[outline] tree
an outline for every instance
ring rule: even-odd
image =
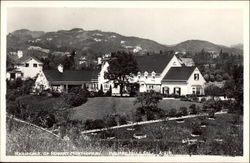
[[[121,52],[119,51],[115,53],[113,53],[111,54],[111,58],[108,63],[109,63],[108,71],[106,72],[105,73],[105,78],[110,80],[114,82],[115,85],[119,85],[120,87],[120,93],[122,97],[125,85],[129,83],[129,79],[133,77],[133,75],[137,73],[139,71],[137,63],[132,54],[124,51]]]
[[[140,103],[142,108],[151,107],[156,108],[158,103],[161,102],[159,101],[163,99],[162,98],[161,94],[152,90],[149,92],[145,92],[139,93],[134,103],[135,104]]]

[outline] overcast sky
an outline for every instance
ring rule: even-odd
[[[207,40],[215,43],[229,46],[233,44],[242,43],[243,41],[243,12],[239,9],[186,9],[142,8],[138,9],[126,8],[8,8],[7,13],[7,31],[12,32],[18,29],[42,30],[43,31],[55,31],[64,29],[81,28],[85,30],[93,30],[98,29],[104,31],[116,32],[123,35],[130,36],[134,36],[151,39],[163,44],[169,45],[179,43],[186,40],[193,39]]]

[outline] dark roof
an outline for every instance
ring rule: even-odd
[[[57,70],[43,70],[44,73],[48,81],[53,82],[58,81],[63,82],[67,82],[71,81],[76,82],[81,82],[94,80],[98,78],[98,76],[99,70],[65,70],[63,71],[65,72],[61,73]]]
[[[144,72],[146,71],[150,73],[151,72],[162,73],[162,72],[169,62],[173,57],[175,55],[148,55],[144,56],[136,56],[135,58],[138,64],[138,69],[139,67],[140,72]]]
[[[171,67],[170,69],[163,79],[163,81],[184,81],[188,80],[191,75],[195,69],[197,67],[188,67],[184,66],[182,67]]]
[[[28,55],[29,54],[25,55],[17,60],[17,63],[22,63],[26,61],[30,58],[32,58],[39,62],[41,62],[40,59],[39,59],[33,55],[30,54]]]

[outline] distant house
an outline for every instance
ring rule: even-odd
[[[98,80],[97,82],[98,74],[99,70],[63,70],[63,66],[59,65],[57,70],[44,70],[39,73],[37,78],[35,82],[35,88],[41,90],[45,90],[49,89],[60,92],[64,92],[62,91],[68,92],[71,88],[76,87],[86,88],[91,91],[98,91]]]
[[[8,80],[17,78],[18,77],[22,78],[23,79],[32,78],[36,77],[37,74],[41,71],[42,71],[43,65],[43,63],[37,58],[33,56],[27,55],[21,57],[16,59],[15,61],[14,68],[13,70],[7,72],[7,78]]]

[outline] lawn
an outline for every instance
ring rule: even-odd
[[[110,114],[122,114],[129,115],[136,110],[136,108],[140,106],[139,104],[135,105],[134,106],[134,102],[135,98],[129,97],[120,98],[122,97],[97,97],[95,98],[89,98],[87,102],[84,104],[80,106],[73,108],[72,111],[71,119],[77,120],[96,119],[102,119],[105,115]],[[169,100],[161,100],[158,106],[159,107],[164,110],[168,110],[172,108],[174,108],[178,109],[181,107],[187,107],[187,108],[192,104],[194,104],[194,102],[181,101],[179,100],[167,99]],[[200,106],[203,104],[199,103],[195,103],[196,105]]]

